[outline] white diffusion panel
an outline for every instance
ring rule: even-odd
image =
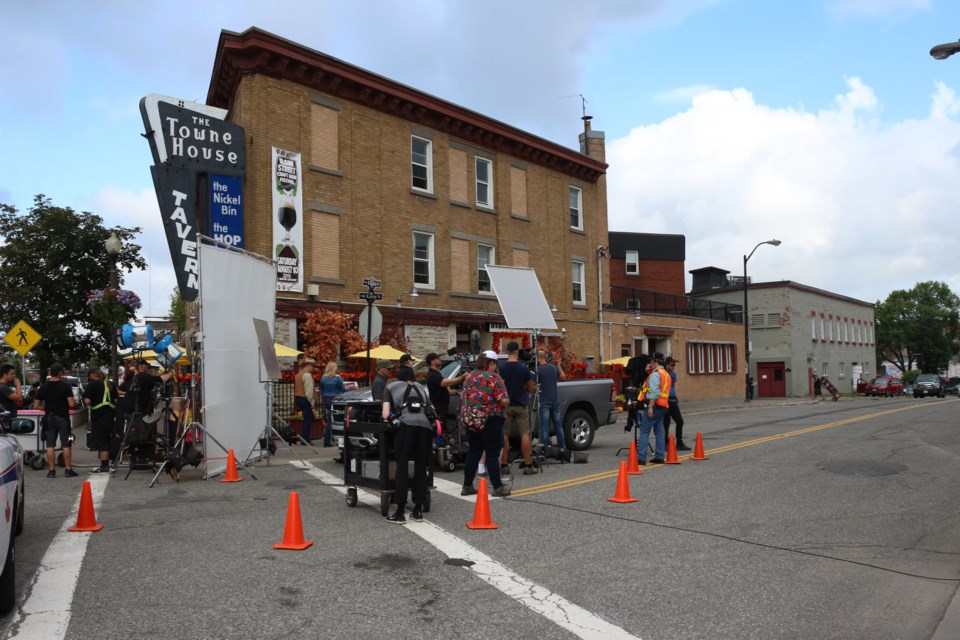
[[[527,329],[556,329],[557,326],[543,293],[534,269],[527,268],[487,265],[486,269],[505,318],[508,327]]]
[[[257,318],[267,320],[272,335],[275,303],[276,271],[272,263],[261,257],[240,251],[200,244],[200,293],[201,309],[203,414],[196,416],[213,437],[242,460],[264,430],[267,398],[265,386],[260,380],[260,356],[252,319]],[[205,440],[206,469],[209,476],[225,471],[226,466],[225,454],[212,442]]]

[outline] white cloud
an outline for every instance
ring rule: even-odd
[[[784,244],[759,251],[750,261],[750,275],[760,280],[788,279],[869,301],[883,299],[894,288],[911,288],[918,280],[945,280],[960,292],[956,255],[960,255],[960,234],[956,220],[956,186],[960,177],[960,123],[948,116],[957,114],[954,91],[939,83],[931,100],[931,118],[882,127],[877,116],[883,107],[871,87],[852,77],[832,108],[813,113],[792,109],[776,109],[758,104],[748,90],[712,91],[695,97],[691,109],[653,125],[635,128],[627,137],[608,143],[610,229],[685,234],[687,241],[687,269],[716,266],[740,273],[743,255],[764,239],[779,238]]]

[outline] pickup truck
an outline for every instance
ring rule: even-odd
[[[901,395],[903,388],[903,384],[898,380],[885,376],[879,376],[870,381],[866,386],[864,392],[865,396],[878,396],[895,397]]]
[[[616,423],[618,416],[615,403],[615,388],[612,379],[591,379],[572,379],[558,383],[561,417],[567,446],[570,450],[581,451],[591,447],[597,427]],[[332,434],[342,449],[343,425],[347,407],[355,404],[368,403],[372,400],[369,387],[346,392],[336,397],[332,406]],[[458,359],[443,365],[441,372],[445,378],[459,377],[463,365]],[[539,418],[535,410],[531,415],[531,433],[535,438],[539,433]],[[459,407],[459,395],[450,397],[450,415],[454,417]],[[418,363],[414,370],[419,381],[426,372],[425,363]],[[351,440],[351,444],[371,444],[361,437]],[[351,418],[357,420],[358,416]]]

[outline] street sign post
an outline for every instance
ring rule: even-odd
[[[376,306],[371,306],[364,310],[361,314],[358,322],[361,334],[364,340],[368,342],[373,342],[375,338],[378,338],[382,331],[382,315]],[[372,314],[372,318],[367,317]]]
[[[25,356],[43,337],[27,323],[22,320],[14,325],[4,336],[4,341],[8,344],[22,356]]]
[[[360,320],[360,326],[366,325],[366,332],[365,337],[367,345],[366,368],[366,382],[368,387],[370,384],[370,364],[371,338],[373,326],[374,311],[379,321],[377,335],[382,331],[382,317],[378,311],[374,307],[374,302],[383,298],[382,294],[374,291],[382,286],[380,280],[373,277],[363,278],[362,283],[367,287],[367,291],[358,293],[358,298],[367,302],[367,306],[365,322],[362,313]]]

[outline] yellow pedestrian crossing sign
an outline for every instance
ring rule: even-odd
[[[24,357],[43,337],[28,324],[22,320],[17,323],[8,331],[4,337],[4,341]]]

